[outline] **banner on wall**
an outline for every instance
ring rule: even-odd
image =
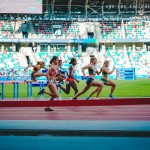
[[[139,44],[139,42],[143,43],[143,42],[145,43],[150,42],[150,38],[146,39],[114,39],[110,40],[100,39],[32,39],[26,38],[28,39],[22,38],[17,38],[13,39],[9,38],[6,39],[0,38],[0,41],[1,43],[6,42],[16,43],[19,42],[25,43],[28,42],[43,43],[134,43],[138,42]]]

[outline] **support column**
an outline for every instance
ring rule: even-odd
[[[71,45],[69,43],[68,48],[68,52],[71,52]]]
[[[86,0],[85,3],[85,15],[87,18],[87,10],[88,6],[87,8],[88,4],[88,0]]]
[[[54,8],[55,0],[52,0],[51,5],[52,9],[51,7],[51,13],[53,17],[54,15]]]
[[[113,43],[113,51],[115,51],[115,47],[116,49],[115,44],[115,43]]]
[[[50,43],[48,43],[48,54],[50,54]]]
[[[124,51],[126,51],[126,45],[124,45]]]
[[[1,52],[4,52],[4,43],[2,43],[1,50]]]
[[[118,13],[120,16],[120,8],[121,0],[119,0],[118,5]]]
[[[82,47],[80,43],[78,45],[78,52],[81,53],[82,51]]]
[[[37,43],[37,52],[40,52],[40,45],[41,44]]]
[[[12,43],[12,51],[16,52],[16,43]]]
[[[71,6],[72,0],[69,0],[68,3],[68,12],[70,18],[71,15]]]
[[[144,43],[143,46],[143,50],[146,51],[147,51],[146,43]]]
[[[133,43],[132,50],[135,51],[135,43]]]
[[[106,48],[104,43],[102,43],[102,51],[106,51]]]

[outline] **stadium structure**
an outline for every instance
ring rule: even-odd
[[[96,56],[98,60],[98,68],[100,69],[106,59],[110,61],[110,69],[114,66],[117,68],[134,68],[136,78],[147,78],[150,74],[150,0],[42,0],[30,0],[30,4],[28,0],[15,0],[11,1],[7,0],[0,0],[1,4],[0,9],[0,66],[1,80],[3,80],[12,74],[17,77],[30,74],[31,70],[29,68],[28,72],[24,72],[24,68],[28,66],[30,63],[35,64],[40,60],[45,61],[47,66],[48,66],[50,58],[55,55],[62,59],[64,63],[68,63],[68,60],[76,53],[77,53],[76,57],[78,61],[76,76],[82,76],[81,69],[82,66],[89,63],[90,57],[92,55]],[[116,72],[114,72],[110,78],[116,78]]]

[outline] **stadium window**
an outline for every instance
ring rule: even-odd
[[[50,45],[50,51],[53,52],[54,52],[54,45]]]
[[[60,52],[64,52],[65,50],[65,45],[57,45],[57,51]]]
[[[71,52],[77,52],[78,50],[78,44],[73,43],[71,46]]]
[[[47,43],[43,44],[45,43],[41,44],[40,43],[40,48],[41,52],[48,52],[48,44]]]

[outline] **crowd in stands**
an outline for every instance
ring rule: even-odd
[[[12,23],[9,21],[0,21],[0,38],[14,38],[15,36],[14,32],[13,34],[14,30]]]
[[[66,37],[71,39],[72,38],[74,37],[79,38],[79,27],[78,23],[74,22],[66,21],[35,21],[37,20],[33,21],[34,28],[36,33],[38,37],[47,38],[55,38],[59,36],[61,36],[62,39],[63,37],[64,34],[64,39]],[[54,31],[55,30],[51,27],[55,25],[56,25],[57,25],[61,27],[62,28],[59,28]],[[60,32],[57,31],[60,30]]]
[[[69,39],[78,38],[76,39],[82,38],[82,29],[80,26],[83,22],[74,21],[68,20],[44,20],[37,15],[33,16],[36,18],[31,18],[30,16],[26,15],[24,15],[22,19],[27,21],[32,20],[32,22],[35,32],[35,38],[50,39],[48,38],[54,39],[58,38],[63,39]],[[127,21],[121,20],[119,21],[100,21],[99,23],[100,31],[98,31],[101,39],[133,39],[150,38],[150,23],[149,21],[139,20],[129,20]],[[0,38],[14,38],[16,37],[15,32],[15,27],[14,22],[13,17],[10,16],[10,21],[6,20],[7,16],[2,17],[6,19],[0,19]],[[52,26],[57,25],[62,27],[60,29],[59,27],[59,32],[52,27]],[[94,38],[98,38],[95,35]],[[87,31],[86,27],[86,23],[85,28]],[[21,18],[17,18],[18,20]]]
[[[149,38],[150,36],[148,35],[149,33],[148,34],[147,29],[150,29],[150,23],[138,21],[133,20],[131,21],[124,21],[125,33],[126,38],[129,39],[133,39],[138,38],[136,39],[145,38]]]
[[[83,29],[85,21],[80,22],[76,20],[72,21],[73,20],[52,20],[47,17],[49,16],[37,15],[8,15],[4,14],[0,16],[0,39],[12,38],[18,38],[15,33],[16,33],[15,25],[17,21],[23,20],[27,21],[27,22],[31,20],[35,34],[34,38],[47,39],[71,39],[75,38],[79,39],[82,38],[82,34],[81,30]],[[107,21],[103,20],[98,22],[98,29],[99,37],[106,40],[113,39],[137,39],[150,38],[150,22],[142,20],[129,20]],[[118,68],[136,68],[136,74],[143,74],[148,75],[150,72],[150,66],[147,55],[150,56],[149,52],[141,51],[141,48],[136,47],[136,51],[130,51],[130,47],[125,50],[108,50],[104,53],[100,51],[97,55],[100,60],[104,60],[109,59],[111,63],[110,67],[116,66]],[[20,62],[17,56],[12,47],[7,47],[9,48],[5,48],[4,52],[0,52],[0,72],[4,72],[6,70],[20,66]],[[55,55],[64,61],[64,63],[68,63],[67,60],[73,56],[73,52],[55,52],[51,53],[45,52],[37,52],[37,48],[35,43],[31,43],[29,47],[31,47],[33,52],[37,54],[40,59],[46,62],[47,66],[50,59]],[[81,67],[86,64],[89,59],[89,56],[84,54],[86,52],[77,55],[78,64],[77,67],[77,74],[81,76]],[[23,72],[23,68],[19,68],[15,75],[19,75]],[[87,34],[88,31],[85,23],[84,34]],[[100,68],[103,62],[100,62],[98,68]],[[59,26],[54,30],[53,26]],[[27,72],[28,75],[31,71],[30,69]],[[81,26],[82,23],[82,28]]]
[[[150,38],[150,33],[149,35],[150,29],[150,22],[138,21],[132,20],[134,21],[123,21],[125,22],[117,21],[104,21],[99,23],[101,39],[135,39],[146,38]],[[44,38],[55,38],[57,37],[53,31],[52,25],[62,25],[62,35],[64,35],[65,36],[60,36],[60,38],[65,38],[67,37],[68,39],[75,38],[80,38],[80,32],[79,28],[80,24],[79,22],[59,21],[33,21],[33,22],[35,29],[37,35],[40,35],[40,37],[43,37],[44,34]],[[86,29],[86,26],[85,27]]]
[[[110,62],[110,68],[113,68],[114,66],[117,68],[135,68],[136,74],[137,75],[146,75],[148,76],[150,72],[150,62],[147,57],[149,53],[149,57],[150,55],[150,53],[145,51],[126,51],[122,50],[118,51],[110,50],[111,51],[99,52],[97,53],[96,58],[97,56],[99,61],[98,64],[98,68],[99,70],[102,66],[104,60],[109,60]],[[22,75],[22,73],[24,70],[24,68],[19,64],[21,64],[19,59],[15,52],[0,52],[0,72],[4,72],[6,70],[12,70],[12,68],[17,70],[17,71],[13,73],[17,76]],[[50,52],[52,53],[44,52],[38,52],[37,54],[36,52],[37,58],[38,58],[46,63],[47,68],[49,64],[49,60],[54,56],[58,56],[60,60],[61,59],[62,59],[64,64],[68,64],[69,63],[68,60],[72,57],[74,56],[74,52]],[[77,75],[81,76],[82,74],[81,70],[82,66],[86,65],[90,59],[90,56],[85,52],[83,53],[78,53],[76,56],[77,62],[78,60],[76,75]],[[28,75],[31,73],[32,69],[29,69],[23,74]],[[115,77],[115,71],[112,75]]]
[[[104,21],[106,22],[102,21],[104,22],[100,22],[101,35],[102,39],[122,39],[123,37],[122,36],[121,21],[115,21],[117,22],[113,21]]]

